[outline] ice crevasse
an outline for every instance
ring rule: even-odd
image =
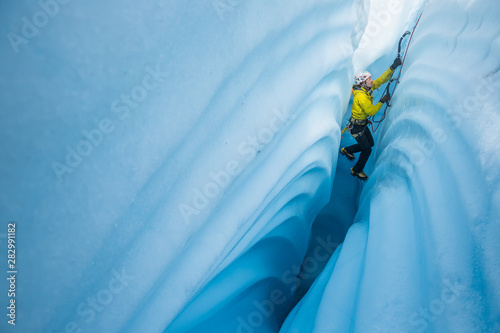
[[[127,1],[101,3],[34,1],[0,5],[3,64],[0,77],[3,106],[1,126],[1,221],[17,221],[18,267],[17,328],[1,320],[0,331],[56,332],[500,332],[500,191],[499,98],[500,28],[497,2],[456,0],[403,2],[385,1],[221,1],[193,2]],[[413,29],[420,12],[422,16],[413,35],[397,90],[386,118],[374,136],[376,144],[365,171],[371,176],[365,184],[349,176],[350,162],[338,157],[339,148],[355,141],[348,135],[339,134],[349,115],[352,79],[356,71],[367,69],[377,77],[393,62],[401,33]],[[1,290],[9,290],[8,280],[0,281]]]

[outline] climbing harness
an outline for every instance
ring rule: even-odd
[[[368,124],[372,124],[372,122],[368,119],[363,120],[357,119],[353,119],[355,118],[351,117],[348,122],[348,123],[343,131],[344,132],[347,128],[354,139],[362,135],[365,131]],[[364,126],[363,127],[363,128],[360,132],[356,133],[352,133],[352,130],[354,125]]]
[[[388,82],[386,87],[382,96],[384,96],[390,92],[391,83],[395,82],[394,88],[390,94],[391,99],[399,83],[399,80],[401,76],[402,70],[406,57],[413,35],[416,28],[417,27],[423,13],[422,11],[412,31],[406,31],[402,36],[399,41],[398,48],[398,54],[397,58],[401,59],[401,50],[403,41],[406,36],[410,35],[409,40],[405,48],[405,52],[402,60],[398,76],[397,78],[393,78]],[[386,103],[386,107],[380,119],[378,120],[374,120],[373,117],[369,117],[365,126],[371,126],[373,132],[376,132],[381,123],[385,118],[387,113],[387,109],[391,106],[390,99]],[[352,116],[349,121],[345,127],[341,130],[341,136],[347,130],[351,131],[352,127]],[[377,124],[375,129],[373,123]],[[364,132],[364,128],[363,130],[360,134]]]

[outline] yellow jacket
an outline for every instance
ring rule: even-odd
[[[352,91],[353,95],[352,112],[352,118],[360,120],[364,120],[371,116],[375,115],[382,107],[383,103],[379,102],[375,105],[373,105],[373,100],[372,91],[378,89],[383,84],[389,81],[395,71],[389,68],[377,79],[373,81],[373,85],[372,89],[368,92],[364,87],[354,85]]]

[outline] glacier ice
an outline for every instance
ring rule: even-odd
[[[2,64],[0,79],[2,101],[1,140],[0,244],[4,244],[8,221],[17,221],[17,328],[8,324],[6,315],[0,323],[1,332],[412,332],[500,332],[500,224],[500,143],[498,131],[500,29],[497,2],[454,0],[404,2],[381,0],[344,2],[339,0],[265,1],[216,0],[208,2],[159,1],[87,3],[57,0],[0,3]],[[355,71],[366,69],[379,75],[392,63],[399,35],[412,27],[423,9],[390,110],[375,136],[376,146],[365,169],[372,177],[364,184],[349,176],[350,162],[338,158],[338,149],[353,140],[339,131],[349,115],[350,88]],[[1,302],[7,304],[8,280],[0,282]]]
[[[492,332],[500,329],[498,282],[499,274],[498,246],[493,239],[499,234],[498,213],[498,178],[490,167],[498,157],[498,142],[484,132],[486,122],[495,123],[497,116],[492,111],[499,98],[495,92],[498,85],[499,26],[498,19],[484,11],[484,3],[472,2],[440,1],[427,4],[405,64],[403,76],[387,118],[378,137],[377,149],[370,172],[372,176],[361,192],[359,210],[344,243],[308,294],[299,304],[282,328],[281,332],[368,332]]]

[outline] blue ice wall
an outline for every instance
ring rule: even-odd
[[[290,264],[300,265],[306,250],[312,221],[329,197],[339,141],[339,124],[348,103],[351,61],[355,7],[331,1],[300,2],[197,2],[188,4],[172,1],[86,3],[71,1],[2,3],[1,45],[2,61],[0,80],[3,105],[1,128],[1,222],[17,221],[18,259],[17,327],[11,327],[6,320],[0,322],[2,331],[84,332],[145,331],[184,330],[226,313],[228,330],[239,325],[236,314],[254,307],[253,298],[266,299],[268,292],[281,287],[285,300],[264,325],[276,331],[291,305],[295,272],[289,272],[288,283],[279,282]],[[202,290],[219,296],[206,302]],[[7,280],[1,281],[0,288],[8,290]],[[237,280],[233,275],[243,271]]]
[[[498,123],[499,117],[495,106],[499,101],[497,90],[499,86],[500,24],[495,14],[500,8],[490,2],[486,11],[483,2],[441,1],[428,3],[424,8],[422,18],[415,32],[403,70],[402,78],[385,121],[378,133],[376,150],[367,168],[370,178],[361,191],[359,209],[342,247],[338,249],[317,281],[287,319],[280,332],[495,332],[500,330],[499,263],[499,181],[497,168],[492,166],[499,161],[498,133],[490,129]]]
[[[7,260],[7,225],[16,222],[16,328],[3,313],[0,332],[327,332],[405,331],[462,332],[497,330],[499,319],[498,246],[500,205],[497,95],[499,59],[497,4],[454,0],[427,3],[405,64],[402,79],[385,122],[375,136],[377,145],[366,170],[372,176],[365,185],[349,176],[349,162],[337,159],[339,146],[352,142],[348,135],[341,139],[340,128],[348,114],[353,72],[365,67],[376,75],[386,69],[395,56],[394,40],[415,21],[419,3],[380,0],[345,2],[333,0],[297,1],[141,1],[81,2],[68,0],[1,2],[0,7],[0,80],[2,108],[0,115],[0,244]],[[9,281],[0,279],[0,303],[8,306]],[[7,275],[6,259],[1,269]]]

